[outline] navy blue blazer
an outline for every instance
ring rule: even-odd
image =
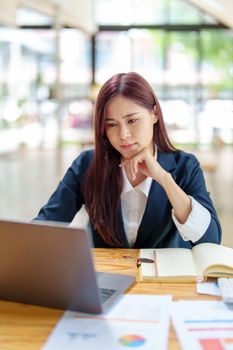
[[[133,248],[142,248],[183,247],[190,248],[194,245],[205,242],[221,243],[221,229],[218,217],[206,188],[202,170],[198,161],[194,155],[181,151],[176,151],[167,153],[162,152],[158,152],[157,160],[166,171],[170,172],[173,178],[180,187],[184,190],[187,195],[190,195],[200,203],[210,212],[211,220],[209,225],[205,233],[200,240],[194,243],[190,241],[184,241],[180,235],[172,219],[171,212],[172,208],[165,191],[157,182],[153,180],[151,186],[147,203],[144,214],[139,227],[136,241]],[[57,188],[50,198],[47,204],[41,208],[36,220],[47,220],[63,222],[71,222],[76,214],[85,202],[81,190],[82,183],[86,172],[89,167],[93,157],[93,150],[88,150],[81,153],[74,161],[67,171],[64,177],[60,182]],[[129,248],[129,246],[124,228],[121,206],[118,213],[119,221],[119,236],[124,242],[122,247]],[[90,222],[88,227],[91,229],[93,241],[95,247],[114,247],[106,244],[99,234],[94,229]]]

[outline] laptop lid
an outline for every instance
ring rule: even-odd
[[[0,299],[62,309],[92,313],[101,313],[105,308],[102,303],[95,271],[93,263],[91,251],[87,234],[85,230],[57,223],[36,221],[32,222],[24,222],[4,220],[0,220]],[[135,278],[130,276],[116,275],[116,279],[112,274],[101,273],[99,278],[103,281],[104,289],[114,289],[120,287],[106,303],[111,305],[113,299],[123,293],[133,282]],[[106,275],[110,277],[110,282],[108,283]]]

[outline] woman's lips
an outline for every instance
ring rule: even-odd
[[[120,147],[124,149],[130,149],[134,147],[135,145],[135,143],[130,143],[132,144],[121,145]]]

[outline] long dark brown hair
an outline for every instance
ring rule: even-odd
[[[159,151],[170,152],[175,150],[169,139],[164,123],[160,105],[150,84],[141,76],[134,72],[116,74],[112,77],[104,84],[100,90],[96,101],[94,115],[95,143],[95,149],[92,163],[87,173],[83,187],[83,192],[85,200],[85,204],[91,223],[101,236],[106,243],[110,245],[122,245],[118,233],[118,211],[120,203],[120,197],[123,186],[123,177],[119,166],[121,159],[120,153],[113,148],[106,135],[105,128],[105,113],[108,103],[115,97],[120,95],[130,99],[136,103],[151,111],[156,107],[158,122],[154,124],[153,140]]]

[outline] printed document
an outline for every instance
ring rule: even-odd
[[[139,348],[143,350],[152,350],[156,349],[163,350],[167,349],[168,336],[169,332],[169,312],[168,307],[173,297],[169,295],[162,296],[152,295],[124,295],[120,301],[107,313],[103,315],[92,315],[68,311],[66,311],[44,345],[41,350],[75,350],[80,349],[91,350],[95,349],[108,350],[122,350],[128,347]]]
[[[221,301],[178,301],[171,303],[171,315],[174,327],[181,346],[182,350],[233,350],[233,311],[230,306],[228,306]]]

